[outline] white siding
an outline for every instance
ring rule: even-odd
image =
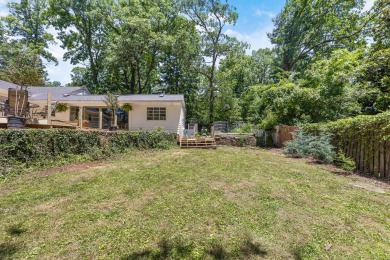
[[[183,136],[183,131],[185,128],[185,114],[184,107],[183,109],[181,106],[180,117],[177,133],[181,136]]]
[[[130,130],[152,130],[157,127],[161,127],[166,130],[172,133],[179,133],[180,126],[182,123],[184,115],[183,110],[181,104],[171,104],[167,105],[159,103],[160,104],[133,104],[133,111],[130,112]],[[166,107],[166,120],[147,120],[147,107]]]
[[[57,112],[56,111],[54,118],[52,115],[52,120],[57,120],[67,122],[70,120],[70,107],[68,107],[68,110],[64,112],[59,113]]]
[[[70,120],[70,106],[68,106],[68,110],[64,112],[59,113],[57,112],[56,111],[55,116],[52,116],[52,120],[66,121],[64,122],[66,122]],[[46,105],[47,107],[47,102],[45,101],[31,101],[30,103],[36,104],[40,106],[39,107],[33,110],[39,112],[43,110]]]

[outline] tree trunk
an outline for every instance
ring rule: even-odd
[[[135,94],[136,77],[136,71],[133,65],[131,68],[131,73],[130,88],[130,94]]]
[[[214,89],[214,85],[211,79],[209,82],[210,96],[209,113],[209,120],[211,125],[213,125],[214,121],[214,104],[215,96]]]
[[[213,125],[214,121],[214,107],[215,97],[214,86],[215,72],[217,57],[218,57],[216,53],[214,53],[213,56],[212,66],[211,69],[211,74],[209,80],[210,99],[209,110],[209,120],[211,125]]]
[[[98,76],[98,72],[93,54],[92,47],[92,33],[91,26],[92,28],[92,23],[90,19],[87,20],[88,25],[87,38],[87,45],[89,58],[91,71],[92,71],[92,79],[95,86],[93,87],[96,89],[97,89],[99,85]]]

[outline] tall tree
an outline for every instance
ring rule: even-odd
[[[338,48],[352,47],[355,42],[360,38],[362,29],[367,25],[368,21],[372,16],[363,19],[360,10],[363,8],[364,0],[320,0],[316,1],[304,0],[288,0],[285,5],[282,11],[274,20],[275,28],[272,33],[268,35],[272,43],[276,45],[276,49],[279,57],[279,66],[286,71],[290,71],[297,70],[299,66],[303,66],[314,56],[318,53],[322,55],[329,55],[333,49]]]
[[[201,40],[201,55],[204,57],[203,62],[203,67],[199,72],[203,74],[207,80],[208,84],[207,92],[209,105],[208,110],[208,120],[211,125],[214,121],[214,114],[216,83],[217,66],[218,60],[228,53],[228,52],[236,43],[235,39],[230,37],[223,32],[224,29],[227,24],[235,25],[238,15],[235,11],[235,8],[228,4],[226,0],[183,0],[184,13],[197,25]]]
[[[0,73],[1,75],[1,70],[5,68],[6,63],[7,59],[6,56],[8,40],[5,34],[5,30],[1,21],[0,19]]]
[[[373,12],[374,18],[372,25],[369,29],[369,34],[373,37],[375,42],[374,45],[377,49],[382,48],[390,48],[390,0],[377,0],[374,4],[373,8]]]
[[[157,63],[159,62],[159,56],[169,40],[166,30],[166,24],[167,14],[164,13],[163,6],[169,8],[170,1],[144,1],[133,0],[129,1],[120,1],[113,9],[109,8],[112,13],[106,12],[105,18],[108,27],[112,29],[112,37],[108,59],[111,66],[121,77],[121,85],[125,85],[130,93],[150,93],[156,76]]]
[[[176,0],[146,0],[142,1],[136,0],[126,0],[102,10],[102,18],[105,22],[106,27],[110,29],[110,43],[105,61],[105,74],[116,87],[115,91],[125,93],[150,93],[163,92],[173,94],[184,94],[187,105],[187,118],[195,118],[197,107],[196,97],[198,88],[199,78],[198,72],[194,68],[199,69],[200,64],[199,45],[199,37],[194,23],[181,14],[180,6],[176,4]]]
[[[274,49],[264,48],[266,49],[261,49],[252,52],[252,56],[251,57],[255,64],[255,66],[258,84],[269,84],[273,82],[275,77],[275,73],[277,72],[275,66],[276,54]]]
[[[89,82],[88,75],[88,69],[83,67],[74,67],[71,72],[71,83],[67,84],[69,86],[84,86],[88,85],[88,80]]]
[[[44,85],[45,74],[41,65],[37,50],[24,50],[24,51],[15,56],[13,56],[11,60],[8,61],[7,67],[5,75],[6,76],[6,80],[22,87],[31,86],[40,86]]]
[[[196,30],[194,23],[183,16],[175,15],[177,16],[172,17],[167,25],[168,33],[171,39],[169,44],[166,44],[163,51],[160,56],[160,62],[158,68],[158,72],[159,78],[158,83],[158,87],[160,91],[171,94],[184,94],[186,105],[186,117],[190,120],[197,120],[200,111],[197,100],[200,78],[198,73],[201,62],[201,58],[199,49],[200,41],[199,36]]]
[[[228,56],[221,61],[218,70],[218,76],[220,84],[230,84],[233,88],[233,92],[236,97],[240,97],[248,88],[250,86],[261,84],[268,84],[272,82],[272,78],[274,59],[272,50],[267,48],[268,49],[260,49],[256,51],[253,51],[251,56],[245,54],[243,48],[239,51],[230,51]]]
[[[49,44],[55,44],[53,35],[48,32],[49,23],[47,17],[47,0],[22,0],[19,2],[9,2],[8,6],[10,14],[4,18],[5,23],[8,29],[8,33],[12,36],[20,37],[19,41],[30,49],[35,50],[40,57],[45,59],[48,61],[57,63],[57,59],[48,50]]]
[[[64,60],[70,60],[72,64],[76,65],[81,64],[87,66],[91,73],[91,81],[88,85],[92,91],[99,92],[102,88],[100,81],[100,75],[103,69],[103,61],[106,49],[109,43],[104,25],[99,10],[100,5],[112,3],[109,1],[87,0],[83,1],[63,0],[49,0],[50,6],[50,13],[53,26],[60,32],[58,37],[62,42],[62,47],[67,50],[64,56]]]
[[[371,95],[365,101],[366,110],[370,111],[374,110],[374,112],[384,111],[390,109],[390,0],[377,0],[374,5],[372,11],[375,17],[368,31],[368,35],[372,37],[375,42],[370,46],[365,64],[365,69],[364,71],[365,79],[369,82],[368,87],[368,91]]]
[[[267,48],[252,52],[252,55],[246,55],[243,50],[230,52],[228,56],[220,62],[218,70],[218,81],[217,104],[217,117],[221,120],[227,120],[238,119],[238,112],[242,113],[239,117],[243,120],[248,120],[249,107],[253,97],[249,98],[247,96],[252,94],[250,87],[261,84],[271,84],[274,79],[274,54],[273,50]],[[241,109],[237,109],[240,104]]]

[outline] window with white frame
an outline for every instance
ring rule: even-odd
[[[166,108],[164,107],[147,107],[147,120],[166,120]]]

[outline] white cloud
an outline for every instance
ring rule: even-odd
[[[55,39],[56,42],[56,44],[50,44],[48,50],[53,56],[57,58],[58,62],[57,67],[54,62],[49,63],[45,64],[48,74],[50,81],[60,81],[64,85],[71,82],[71,78],[70,74],[74,66],[70,64],[70,61],[63,61],[63,56],[66,51],[60,47],[60,41],[57,39]],[[10,1],[6,0],[0,0],[0,16],[4,16],[8,15],[8,11],[5,4]],[[56,38],[58,34],[54,27],[50,27],[47,31],[53,35]]]
[[[272,23],[268,25],[263,27],[251,33],[247,34],[238,32],[230,29],[226,30],[226,34],[232,37],[236,37],[238,40],[249,43],[251,48],[247,50],[247,54],[251,54],[252,50],[257,50],[261,48],[270,48],[273,46],[270,41],[267,35],[267,33],[268,33],[272,32],[273,28],[273,27]]]
[[[59,81],[64,85],[71,82],[71,78],[70,76],[72,68],[73,70],[73,65],[70,64],[70,61],[63,61],[63,54],[67,51],[56,45],[50,45],[49,48],[49,52],[53,54],[53,56],[57,58],[58,62],[58,63],[57,67],[54,62],[50,63],[49,62],[46,66],[49,76],[50,81]]]
[[[0,9],[0,17],[3,17],[8,15],[8,12],[4,10]]]
[[[273,18],[277,16],[275,14],[274,12],[258,9],[255,10],[255,15],[261,17],[265,16],[269,18]]]
[[[365,7],[364,5],[363,11],[367,11],[371,9],[370,8],[374,5],[375,0],[366,0],[365,3]]]
[[[1,0],[0,1],[0,16],[4,16],[8,15],[8,10],[6,6],[6,2]]]

